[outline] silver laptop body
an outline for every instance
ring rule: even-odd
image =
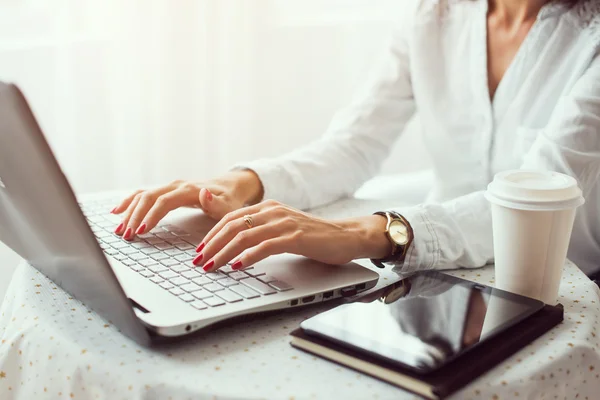
[[[42,273],[137,342],[148,346],[155,340],[178,337],[235,317],[324,301],[366,290],[374,286],[379,278],[377,273],[354,263],[341,266],[330,266],[293,255],[273,256],[242,272],[232,270],[227,266],[217,273],[207,273],[191,264],[195,247],[212,226],[212,222],[196,210],[176,210],[150,232],[129,243],[111,233],[119,219],[108,212],[121,197],[109,196],[84,196],[77,201],[69,184],[52,153],[23,95],[17,87],[0,82],[0,239]]]

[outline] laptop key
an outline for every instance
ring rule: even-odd
[[[241,301],[244,299],[243,298],[234,292],[231,291],[227,289],[225,289],[225,290],[217,292],[216,295],[229,303],[233,303],[236,302]]]
[[[155,265],[148,266],[147,269],[155,273],[159,273],[169,270],[164,266],[159,264],[155,264]]]
[[[109,248],[104,250],[105,253],[112,256],[113,255],[119,254],[119,251],[115,249]]]
[[[216,292],[222,290],[224,290],[224,287],[216,283],[213,283],[203,286],[203,288],[211,292]]]
[[[167,281],[165,281],[161,283],[160,282],[159,286],[164,289],[166,290],[170,290],[170,289],[174,288],[174,285]]]
[[[179,277],[179,275],[173,271],[167,270],[168,271],[160,272],[159,275],[163,278],[169,280],[172,278]]]
[[[276,281],[277,279],[271,276],[267,275],[261,275],[263,276],[259,276],[258,279],[263,282],[268,284],[269,283]]]
[[[171,266],[179,264],[179,262],[171,258],[167,258],[169,259],[160,260],[160,263],[168,267]]]
[[[163,280],[160,276],[154,276],[149,280],[152,282],[156,284],[160,284],[164,282],[164,278]]]
[[[187,271],[190,271],[191,269],[190,267],[182,264],[178,264],[180,265],[174,265],[170,267],[171,270],[180,274]]]
[[[131,246],[137,249],[142,249],[150,247],[151,245],[145,242],[134,242],[136,243],[132,243]]]
[[[183,253],[181,254],[177,255],[173,258],[176,259],[178,261],[183,262],[185,262],[183,263],[191,261],[195,258],[185,253]]]
[[[249,276],[243,272],[239,271],[236,271],[229,274],[229,278],[237,280],[248,278],[249,278]]]
[[[189,303],[189,304],[195,308],[199,310],[207,309],[208,307],[203,301],[199,300],[195,300]]]
[[[149,246],[148,247],[141,249],[141,252],[148,255],[152,254],[160,252],[159,251],[159,250],[153,247]]]
[[[255,278],[247,278],[249,279],[244,279],[240,282],[255,290],[264,295],[267,295],[277,293],[277,291],[272,288],[264,283]]]
[[[181,273],[182,276],[189,279],[193,279],[196,278],[201,277],[201,274],[193,270],[189,269],[190,270]]]
[[[160,243],[164,243],[164,241],[162,239],[158,238],[153,235],[151,235],[151,237],[145,239],[146,242],[154,246]]]
[[[193,295],[189,293],[186,293],[179,296],[180,299],[186,302],[191,302],[196,300]]]
[[[129,258],[125,255],[118,253],[120,254],[117,254],[113,255],[113,258],[119,261],[122,261],[127,259]]]
[[[235,271],[231,268],[230,264],[228,264],[219,269],[221,270],[220,271],[226,274],[228,274],[233,272]]]
[[[225,302],[221,299],[217,297],[210,297],[203,300],[206,304],[212,307],[220,306],[225,304]]]
[[[129,244],[125,243],[127,244],[127,247],[120,250],[120,252],[127,255],[131,254],[138,253],[137,249],[130,247]]]
[[[118,249],[119,250],[123,249],[130,246],[129,245],[129,244],[122,241],[118,241],[116,242],[111,244],[111,245],[114,249]]]
[[[130,254],[129,253],[129,257],[132,259],[136,260],[140,260],[148,258],[148,256],[142,253],[138,252]]]
[[[203,276],[201,276],[197,278],[192,278],[193,282],[199,285],[205,285],[213,283],[213,281]]]
[[[177,286],[184,285],[190,283],[190,281],[189,280],[185,278],[180,276],[176,276],[176,277],[171,278],[168,280],[172,283]]]
[[[170,256],[174,256],[179,255],[183,253],[182,251],[176,248],[171,248],[164,250],[164,253],[170,255]]]
[[[229,289],[247,299],[250,299],[260,297],[260,295],[255,291],[243,285],[238,284],[238,285],[233,286],[229,287]]]
[[[279,291],[285,291],[293,289],[293,287],[287,283],[283,281],[277,280],[270,282],[269,285]]]
[[[140,270],[140,275],[141,275],[146,278],[150,278],[154,277],[154,273],[148,270],[142,270],[141,272]]]
[[[187,292],[196,292],[194,291],[202,290],[202,287],[194,283],[190,282],[187,283],[182,285],[180,285],[180,288]]]
[[[138,264],[134,264],[128,267],[134,271],[139,272],[146,269],[146,268]]]
[[[158,262],[152,259],[146,258],[148,259],[143,259],[139,261],[140,264],[147,267],[150,266],[157,264]]]
[[[161,252],[153,254],[151,254],[150,257],[155,260],[159,261],[170,258],[169,257],[169,256]]]
[[[172,248],[172,245],[163,241],[163,242],[155,244],[154,245],[155,248],[162,251]]]
[[[201,290],[192,292],[192,295],[197,298],[202,300],[203,299],[214,296],[214,295],[206,290],[202,289]]]
[[[249,275],[255,277],[257,277],[265,275],[265,272],[260,272],[256,270],[257,269],[251,267],[244,270],[243,271]]]
[[[175,244],[175,245],[178,249],[183,251],[187,250],[194,249],[194,246],[193,246],[186,242],[181,241],[180,243]]]
[[[228,277],[228,278],[223,279],[218,282],[220,285],[228,287],[233,285],[237,285],[238,283],[239,282],[235,280]]]
[[[185,292],[178,287],[175,287],[171,289],[170,288],[169,292],[176,296],[179,296],[185,293]]]
[[[131,266],[137,264],[136,262],[132,260],[127,258],[128,259],[122,260],[121,259],[121,263],[127,266]]]
[[[204,275],[214,281],[217,281],[223,279],[227,277],[227,275],[222,273],[218,271],[214,271],[216,272],[212,272],[204,273]]]

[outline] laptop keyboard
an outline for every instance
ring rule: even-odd
[[[206,273],[201,267],[196,268],[192,262],[196,255],[195,248],[200,238],[175,226],[163,224],[156,227],[149,232],[138,236],[131,243],[114,234],[114,229],[121,221],[121,217],[106,212],[116,201],[80,202],[81,208],[93,232],[105,254],[117,260],[161,288],[197,309],[202,310],[275,294],[294,289],[289,285],[251,267],[241,271],[234,271],[229,264],[215,272]]]

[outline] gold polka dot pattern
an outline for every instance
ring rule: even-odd
[[[231,398],[318,399],[412,399],[416,397],[394,387],[291,348],[288,333],[302,321],[329,307],[323,304],[309,309],[289,311],[218,329],[186,343],[152,350],[143,348],[120,335],[115,327],[88,310],[27,264],[22,264],[16,271],[0,312],[0,399],[227,399]],[[598,288],[574,264],[566,263],[559,301],[565,306],[565,322],[456,394],[456,399],[597,399],[600,385],[600,365],[598,327],[600,297]],[[481,269],[452,271],[452,275],[490,285],[494,283],[492,266]]]

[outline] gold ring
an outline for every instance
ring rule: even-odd
[[[254,223],[253,219],[251,215],[245,215],[243,218],[243,219],[245,223],[248,228],[249,229],[253,227]]]

